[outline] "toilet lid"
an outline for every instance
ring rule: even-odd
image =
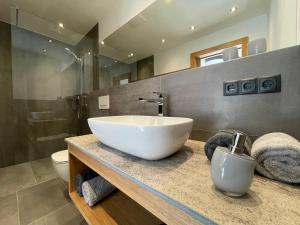
[[[69,161],[68,158],[68,150],[62,150],[64,151],[60,151],[52,154],[51,157],[54,162],[59,163],[65,163]]]

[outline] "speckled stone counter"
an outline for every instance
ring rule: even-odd
[[[113,149],[100,143],[93,135],[87,135],[65,139],[68,143],[73,145],[78,148],[83,152],[144,187],[150,190],[171,203],[197,218],[205,218],[207,223],[228,224],[249,224],[253,225],[266,224],[275,225],[277,224],[300,225],[300,186],[291,186],[269,180],[259,176],[256,176],[248,194],[241,198],[231,198],[224,195],[214,188],[213,184],[210,177],[210,163],[206,158],[203,150],[204,142],[193,141],[189,140],[179,152],[168,158],[158,161],[148,161],[134,157]]]

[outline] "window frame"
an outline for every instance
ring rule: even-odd
[[[233,47],[239,45],[241,45],[242,51],[242,56],[244,57],[248,55],[248,47],[249,37],[247,36],[248,37],[243,37],[239,39],[238,39],[228,42],[212,47],[195,52],[191,53],[190,56],[190,67],[193,68],[197,67],[201,67],[201,56],[206,55],[210,53],[222,50],[228,48]]]

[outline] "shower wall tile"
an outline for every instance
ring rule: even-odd
[[[14,151],[16,143],[11,141],[11,137],[13,137],[15,129],[13,117],[12,98],[12,84],[11,69],[12,71],[11,63],[11,34],[10,25],[0,22],[0,35],[1,39],[0,44],[0,88],[1,92],[0,97],[0,168],[11,164],[14,160]]]
[[[157,108],[155,105],[138,103],[137,99],[140,97],[152,97],[152,91],[162,90],[168,94],[168,106],[169,116],[176,116],[189,117],[194,119],[194,126],[191,138],[205,141],[220,129],[233,128],[242,130],[250,134],[252,140],[265,133],[279,131],[288,133],[300,139],[300,87],[300,46],[295,46],[290,48],[279,50],[211,66],[186,70],[172,73],[162,76],[136,82],[124,86],[92,92],[90,99],[90,113],[91,117],[100,116],[132,114],[157,115]],[[223,82],[230,80],[276,75],[281,73],[282,81],[282,88],[281,93],[260,94],[237,96],[223,96]],[[96,109],[98,108],[97,96],[110,94],[111,105],[110,109],[105,111]]]

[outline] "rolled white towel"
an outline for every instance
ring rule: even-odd
[[[82,187],[82,193],[84,198],[86,202],[90,207],[94,205],[102,199],[104,198],[116,189],[115,187],[103,178],[100,176],[98,176],[88,181],[83,182]]]
[[[291,136],[284,133],[270,133],[260,137],[253,143],[251,151],[251,156],[256,159],[257,162],[256,169],[259,173],[271,179],[272,179],[288,183],[300,183],[300,142]]]

